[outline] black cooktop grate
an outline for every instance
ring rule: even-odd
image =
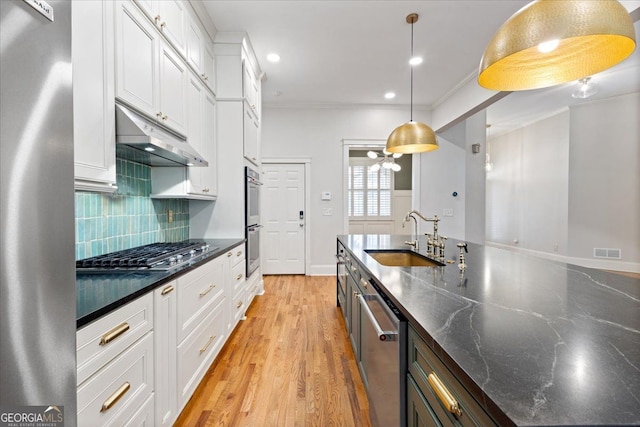
[[[195,250],[201,248],[205,242],[183,241],[179,242],[155,243],[138,247],[115,252],[76,261],[76,268],[102,268],[106,269],[123,268],[149,268],[158,263],[166,260],[176,255],[188,253],[191,249]]]

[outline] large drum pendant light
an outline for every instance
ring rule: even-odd
[[[482,58],[479,71],[478,83],[485,88],[502,91],[512,91],[542,88],[579,79],[596,74],[624,60],[634,51],[636,44],[633,22],[627,10],[616,0],[536,0],[519,10],[501,26],[487,47]]]
[[[411,72],[410,77],[411,84],[410,121],[396,128],[390,135],[387,141],[386,150],[391,153],[401,153],[405,154],[412,153],[428,152],[439,148],[435,133],[430,127],[423,123],[413,121],[413,67],[410,67]],[[407,23],[411,24],[411,56],[413,59],[413,25],[418,19],[418,14],[413,13],[408,15],[406,19]]]

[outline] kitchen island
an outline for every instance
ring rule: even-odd
[[[441,267],[390,267],[379,264],[366,250],[411,249],[405,242],[410,236],[380,235],[346,235],[337,237],[399,311],[420,337],[483,409],[500,425],[535,426],[586,425],[640,425],[640,280],[612,273],[551,261],[506,250],[469,243],[465,271],[458,269],[458,241],[449,239],[445,253],[445,265]],[[425,254],[426,242],[423,235],[419,242],[419,252]]]

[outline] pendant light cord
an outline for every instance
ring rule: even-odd
[[[410,122],[413,122],[413,65],[410,65]],[[412,22],[411,25],[411,50],[410,61],[413,57],[413,44],[414,36],[413,32],[414,28],[414,22]]]

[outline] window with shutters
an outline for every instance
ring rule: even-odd
[[[373,220],[380,219],[389,220],[391,217],[391,208],[393,181],[393,172],[391,169],[381,168],[376,171],[371,168],[377,161],[366,158],[350,158],[348,173],[348,214],[350,219],[355,220]]]

